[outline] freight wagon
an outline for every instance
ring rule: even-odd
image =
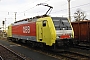
[[[74,35],[75,39],[79,41],[80,42],[90,42],[90,21],[88,20],[89,21],[85,20],[87,21],[83,21],[73,22],[71,23],[73,27],[74,31]]]

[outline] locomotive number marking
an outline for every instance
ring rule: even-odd
[[[23,26],[23,33],[30,33],[30,26]]]

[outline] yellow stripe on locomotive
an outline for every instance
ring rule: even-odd
[[[72,36],[70,37],[74,38],[74,32],[73,28],[69,19],[68,18],[68,22],[69,22],[72,29]]]

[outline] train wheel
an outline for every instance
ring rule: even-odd
[[[55,44],[53,44],[51,48],[53,50],[59,49],[57,48],[59,47]]]
[[[11,41],[15,42],[15,38],[12,38]]]
[[[43,43],[39,43],[39,47],[42,48],[44,47]]]
[[[12,38],[8,37],[7,36],[7,40],[10,41],[12,40]]]
[[[35,43],[33,41],[31,44],[31,47],[35,47]]]

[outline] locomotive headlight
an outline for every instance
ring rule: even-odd
[[[73,34],[71,34],[71,39],[73,36]]]
[[[73,34],[71,34],[71,38],[73,38]]]
[[[60,38],[58,35],[56,38]]]

